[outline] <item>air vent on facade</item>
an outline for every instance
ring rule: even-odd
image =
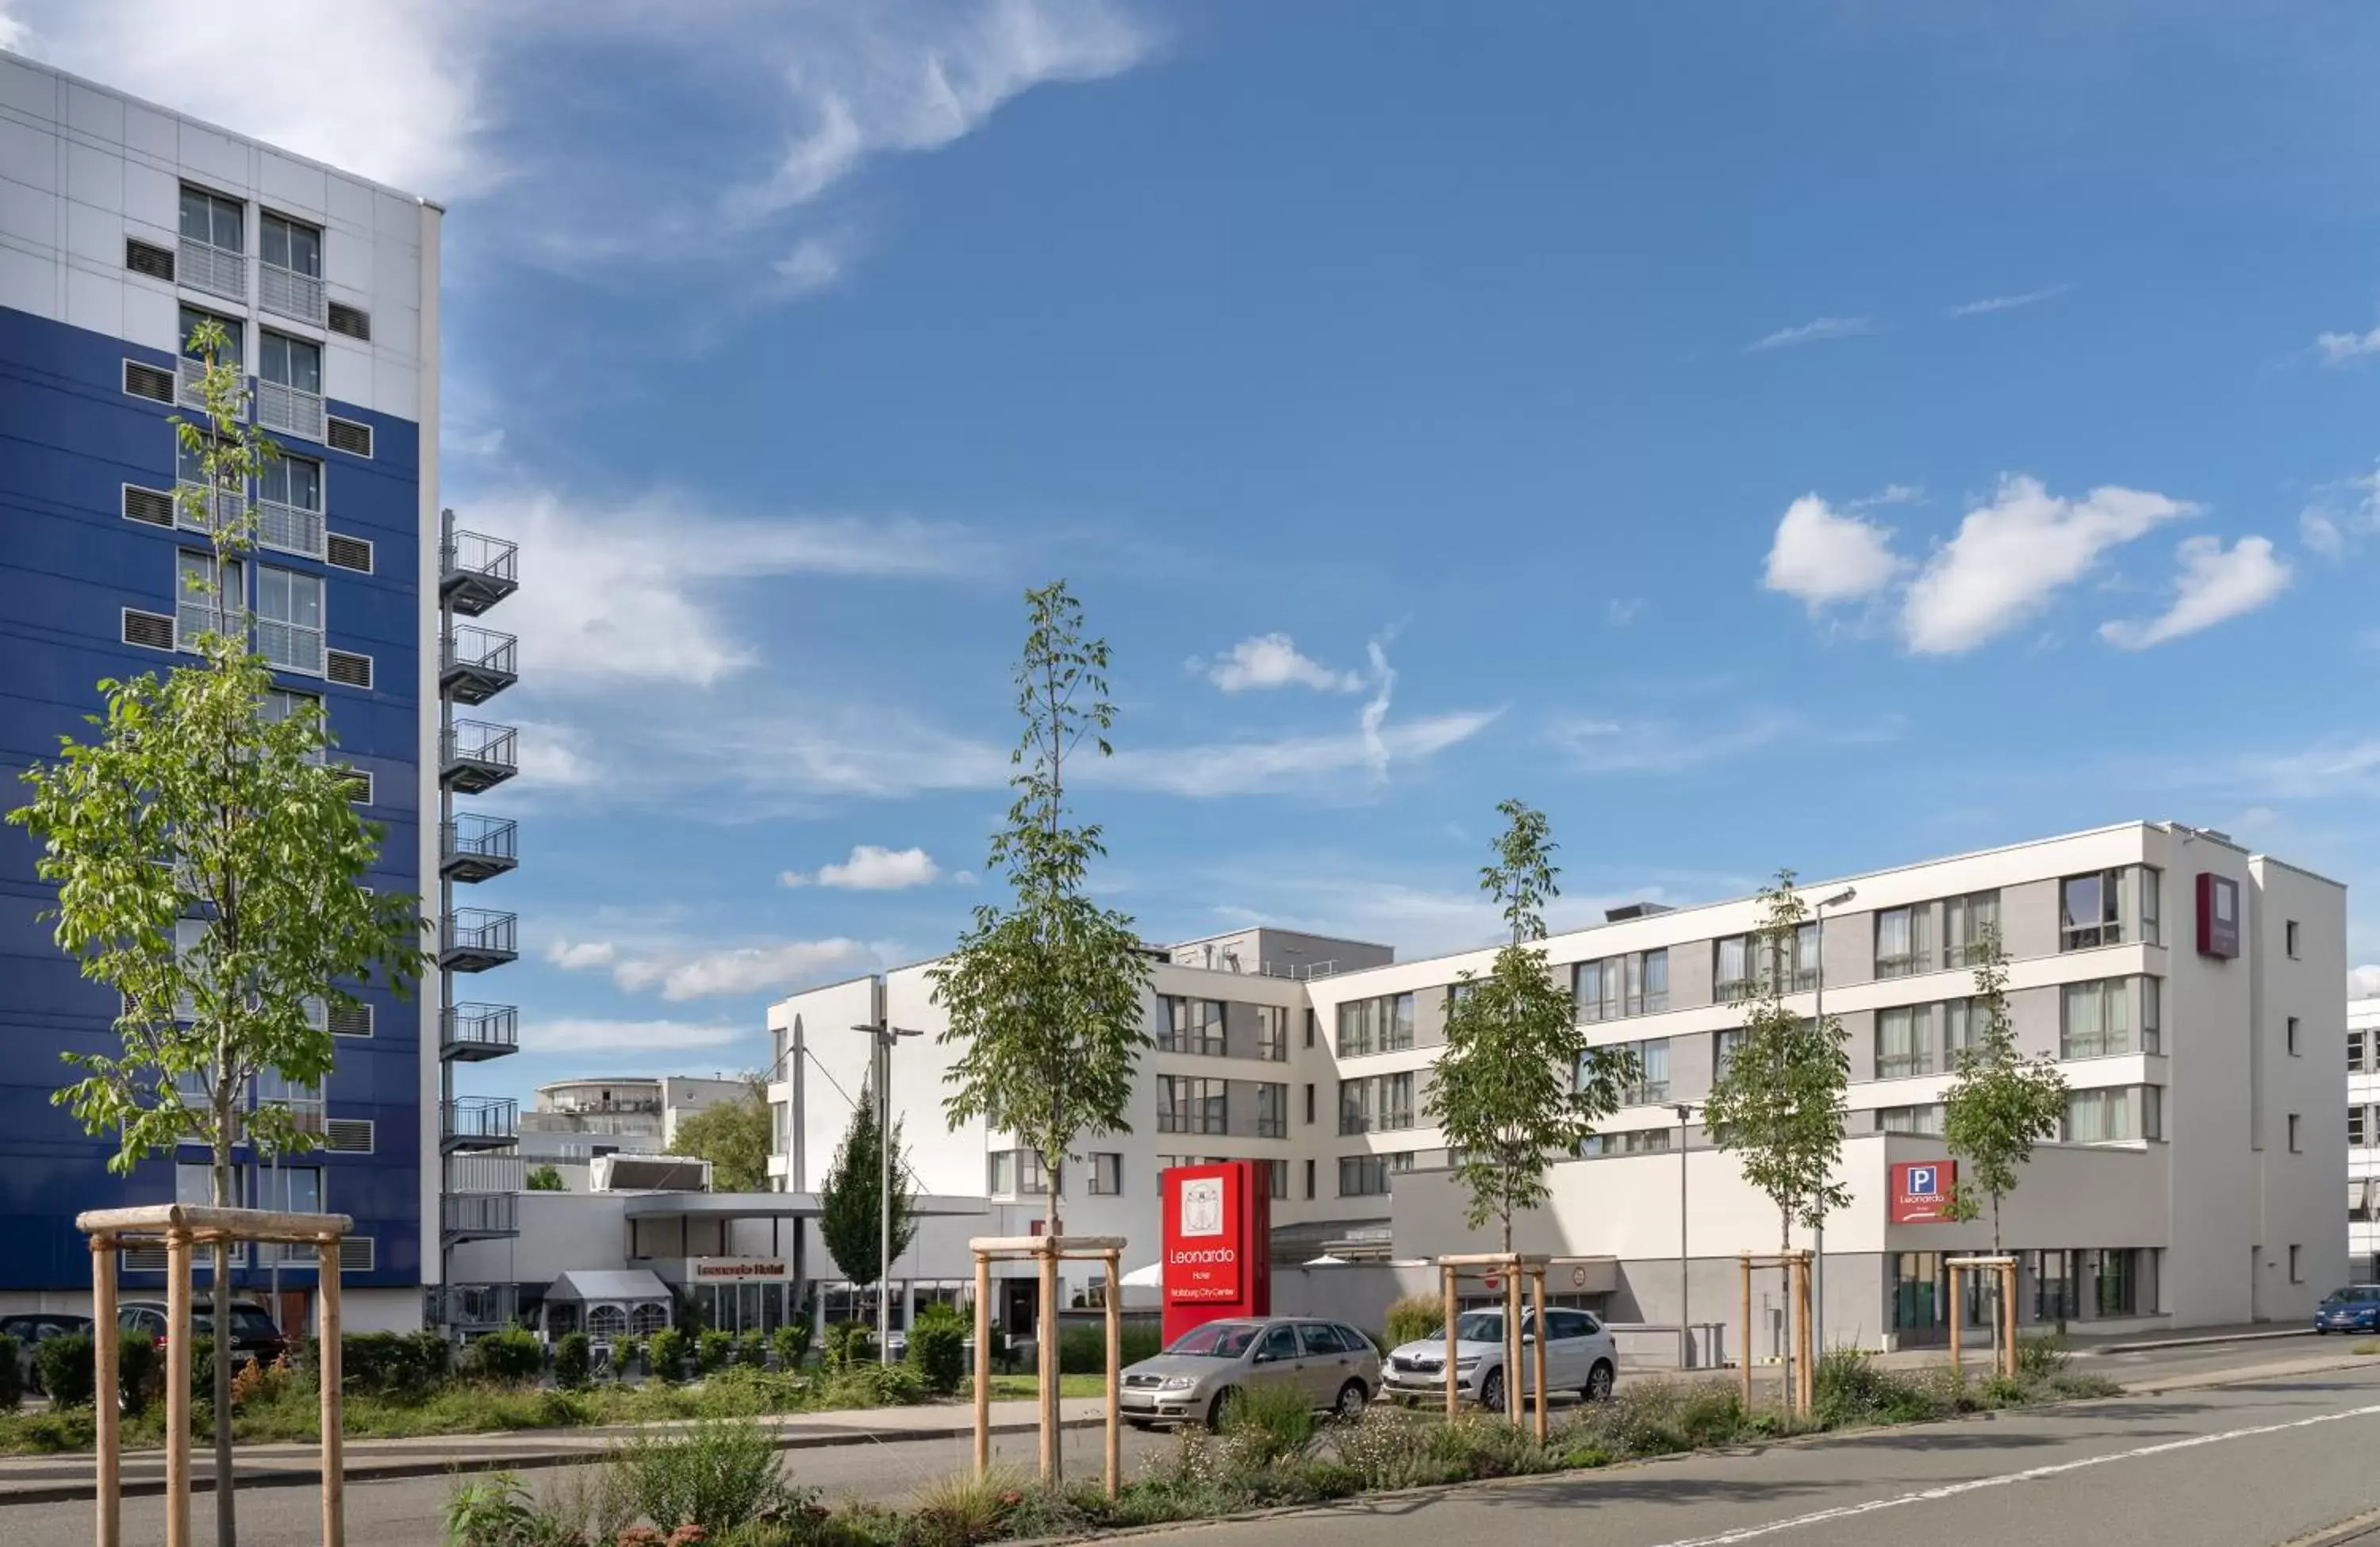
[[[169,1265],[168,1253],[163,1246],[120,1251],[120,1272],[140,1273],[167,1272]]]
[[[375,1263],[375,1238],[369,1236],[351,1236],[341,1239],[339,1246],[339,1266],[342,1273],[373,1271]]]
[[[373,680],[372,658],[367,655],[334,650],[326,652],[326,676],[332,682],[366,689],[371,688]]]
[[[127,484],[122,489],[122,515],[127,519],[169,529],[176,524],[175,498],[168,493]]]
[[[349,787],[347,797],[350,803],[368,806],[373,803],[373,776],[370,772],[350,768],[343,768],[336,771]]]
[[[124,643],[169,652],[175,649],[176,623],[172,616],[124,608],[122,615],[122,639]]]
[[[334,301],[328,306],[328,326],[330,331],[364,341],[369,341],[371,335],[369,314],[362,310]]]
[[[123,366],[123,389],[127,394],[170,405],[175,401],[176,377],[172,372],[127,359]]]
[[[335,1036],[368,1038],[374,1035],[374,1010],[370,1004],[363,1004],[350,1007],[332,1006],[328,1017],[329,1030]]]
[[[374,1151],[374,1125],[371,1119],[331,1118],[324,1125],[325,1148],[332,1152],[367,1154]]]
[[[368,458],[372,456],[372,432],[370,425],[332,416],[327,422],[327,445],[333,449]]]
[[[170,283],[175,280],[175,253],[172,250],[160,247],[133,238],[127,238],[126,265],[132,272]]]
[[[334,533],[327,536],[326,558],[330,565],[369,574],[373,570],[373,544],[368,540]]]

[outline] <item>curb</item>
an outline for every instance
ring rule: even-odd
[[[2353,1543],[2372,1541],[2380,1530],[2380,1509],[2365,1512],[2292,1539],[2281,1547],[2352,1547]]]
[[[2079,1358],[2103,1355],[2162,1350],[2245,1342],[2316,1336],[2313,1328],[2293,1327],[2227,1335],[2180,1337],[2102,1345],[2094,1347],[2070,1350],[2070,1356]]]
[[[500,1471],[526,1471],[601,1461],[609,1447],[537,1451],[502,1456],[483,1456],[346,1463],[342,1475],[348,1484]],[[975,1430],[969,1425],[892,1431],[862,1431],[778,1436],[777,1449],[787,1451],[971,1438]],[[0,1483],[0,1513],[12,1505],[96,1501],[96,1480],[37,1483],[15,1489]],[[318,1467],[271,1463],[235,1468],[235,1489],[319,1486],[322,1475]],[[164,1479],[125,1480],[117,1492],[125,1498],[157,1496],[164,1492]],[[992,1435],[1038,1432],[1038,1424],[1028,1420],[990,1425]],[[1062,1431],[1102,1427],[1104,1418],[1063,1419]],[[213,1492],[212,1476],[193,1475],[189,1488],[193,1494]],[[480,1432],[454,1438],[485,1439]],[[193,1461],[202,1458],[194,1447]]]

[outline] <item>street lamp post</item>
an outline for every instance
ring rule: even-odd
[[[1688,1184],[1687,1153],[1689,1133],[1688,1123],[1694,1109],[1690,1103],[1677,1102],[1671,1107],[1680,1122],[1679,1150],[1680,1153],[1680,1224],[1679,1239],[1681,1370],[1691,1370],[1694,1366],[1693,1333],[1690,1313],[1690,1260],[1688,1249]]]
[[[1821,1036],[1826,1031],[1823,1004],[1824,985],[1824,919],[1826,910],[1850,902],[1856,897],[1856,889],[1848,885],[1840,892],[1816,903],[1813,909],[1816,963],[1815,988],[1814,1019]],[[1815,1229],[1812,1326],[1814,1358],[1825,1358],[1824,1332],[1825,1274],[1824,1216],[1822,1210]]]
[[[890,1082],[892,1049],[898,1039],[922,1036],[920,1031],[891,1027],[887,1021],[853,1027],[872,1038],[871,1076],[875,1087],[880,1155],[880,1271],[878,1287],[878,1348],[880,1365],[891,1363],[889,1300],[892,1261],[891,1238],[892,1153]]]

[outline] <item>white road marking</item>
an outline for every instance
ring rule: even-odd
[[[2350,1419],[2380,1416],[2380,1404],[2285,1422],[2245,1428],[2148,1445],[2129,1450],[1985,1477],[1750,1526],[1717,1534],[1676,1541],[1661,1547],[1725,1547],[1783,1531],[1828,1523],[1908,1504],[1954,1497],[1981,1490],[2048,1478],[2121,1461],[2177,1452],[2204,1445],[2301,1429]]]

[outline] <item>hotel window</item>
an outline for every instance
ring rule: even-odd
[[[2350,1029],[2347,1033],[2347,1047],[2348,1066],[2350,1072],[2367,1072],[2367,1032],[2360,1029]]]
[[[176,551],[176,592],[177,646],[195,651],[197,636],[202,632],[233,632],[245,605],[245,575],[240,560],[225,560],[222,566],[222,595],[213,595],[217,572],[214,555],[186,550]]]
[[[243,203],[186,185],[180,190],[180,236],[235,254],[244,250]]]
[[[2136,1314],[2138,1278],[2138,1249],[2121,1249],[2084,1252],[2083,1276],[2091,1283],[2093,1314],[2101,1319]]]
[[[1393,1175],[1412,1171],[1415,1157],[1410,1151],[1388,1155],[1344,1156],[1340,1159],[1339,1192],[1342,1197],[1385,1196],[1391,1191],[1390,1179]]]
[[[1977,965],[1985,959],[1987,942],[1998,932],[1999,894],[1994,890],[1949,898],[1944,904],[1947,966],[1954,967]]]
[[[1581,1022],[1593,1022],[1668,1010],[1668,964],[1666,948],[1581,963],[1574,970],[1574,995]]]
[[[1940,1137],[1943,1131],[1945,1110],[1944,1103],[1935,1102],[1877,1109],[1875,1115],[1875,1129],[1878,1133]]]
[[[2288,920],[2285,924],[2285,950],[2288,956],[2294,959],[2300,956],[2301,930],[2299,922],[2295,920]]]
[[[1316,1160],[1309,1158],[1304,1162],[1305,1175],[1304,1194],[1306,1200],[1313,1200],[1317,1196],[1318,1164]]]
[[[2158,1115],[2155,1087],[2087,1090],[2070,1092],[2062,1139],[2067,1142],[2081,1144],[2124,1142],[2158,1136],[2142,1131],[2143,1127],[2155,1127]]]
[[[1934,1005],[1923,1005],[1889,1007],[1879,1011],[1876,1017],[1876,1077],[1881,1080],[1932,1074],[1935,1069]]]
[[[1755,936],[1759,978],[1783,993],[1808,992],[1815,987],[1819,975],[1819,930],[1815,921],[1797,925],[1791,949],[1791,958],[1790,974],[1781,968],[1774,943],[1765,937]]]
[[[1116,1152],[1095,1152],[1089,1156],[1088,1193],[1095,1196],[1117,1196],[1123,1192],[1123,1154]]]
[[[1228,1132],[1228,1084],[1221,1079],[1165,1075],[1158,1076],[1158,1124],[1160,1132],[1220,1134]]]
[[[2287,1054],[2290,1056],[2301,1056],[2300,1031],[2301,1019],[2297,1016],[2286,1017],[2285,1034],[2285,1045]]]
[[[1415,1076],[1409,1072],[1341,1081],[1340,1093],[1340,1131],[1343,1136],[1382,1130],[1406,1129],[1415,1126]]]
[[[1932,907],[1927,904],[1883,910],[1876,915],[1875,976],[1879,979],[1900,978],[1930,971],[1935,968],[1932,943]]]
[[[2160,871],[2152,867],[2134,866],[2109,869],[2064,878],[2059,883],[2060,951],[2067,951],[2122,944],[2127,938],[2127,926],[2137,922],[2136,933],[2141,940],[2154,944],[2157,940]]]
[[[1162,998],[1166,1017],[1159,1041],[1160,1052],[1220,1057],[1226,1051],[1223,1005],[1219,1002],[1169,995]]]
[[[1672,1132],[1667,1127],[1632,1131],[1624,1133],[1589,1135],[1581,1144],[1578,1153],[1586,1158],[1667,1152],[1671,1149]]]
[[[1285,1138],[1287,1130],[1288,1086],[1283,1083],[1266,1082],[1257,1085],[1256,1135],[1259,1137]]]
[[[2109,979],[2065,985],[2061,991],[2061,1059],[2082,1059],[2125,1054],[2132,1051],[2128,1007],[2131,980]]]
[[[265,212],[261,220],[261,260],[265,263],[301,276],[319,278],[322,274],[322,234],[319,229]]]
[[[1414,995],[1408,993],[1352,1002],[1338,1006],[1337,1052],[1342,1057],[1411,1049],[1414,1037]]]
[[[1955,1069],[1959,1054],[1963,1050],[1979,1047],[1990,1026],[1988,1008],[1983,1001],[1970,998],[1947,1002],[1942,1007],[1944,1059],[1945,1070]]]
[[[2287,1133],[2289,1152],[2301,1153],[2301,1118],[2300,1114],[2291,1113],[2287,1115]]]
[[[1257,1018],[1257,1057],[1268,1061],[1285,1062],[1289,1056],[1288,1035],[1289,1010],[1285,1007],[1274,1005],[1255,1005],[1254,1009]]]
[[[278,724],[287,719],[303,706],[311,708],[315,713],[317,725],[323,725],[322,695],[278,688],[267,689],[262,701],[262,719],[269,724]],[[324,748],[318,744],[307,755],[307,761],[319,764],[327,761]],[[782,1064],[782,1053],[778,1061]]]
[[[322,464],[311,458],[285,454],[268,462],[258,475],[258,499],[315,513],[322,511]]]
[[[262,331],[260,379],[319,396],[322,391],[322,352],[318,344],[269,331]]]
[[[1668,1038],[1617,1044],[1610,1044],[1587,1054],[1620,1053],[1631,1055],[1634,1061],[1634,1080],[1621,1088],[1621,1103],[1624,1106],[1647,1105],[1668,1101],[1670,1090]],[[1589,1073],[1583,1059],[1578,1077],[1583,1084]]]
[[[2140,1049],[2143,1054],[2157,1054],[2161,1052],[2161,980],[2154,977],[2144,977],[2140,980],[2142,1002]]]
[[[996,1197],[1019,1197],[1046,1196],[1049,1191],[1040,1158],[1037,1151],[1020,1149],[990,1152],[989,1157],[988,1193]]]
[[[323,612],[323,582],[321,577],[264,566],[259,571],[256,610],[258,652],[275,667],[319,675],[322,667]]]
[[[1252,1163],[1257,1166],[1261,1184],[1265,1187],[1270,1198],[1276,1200],[1286,1200],[1288,1197],[1288,1170],[1286,1161],[1257,1157]]]
[[[2289,1279],[2291,1284],[2299,1284],[2304,1282],[2301,1267],[2301,1245],[2292,1244],[2288,1247]]]
[[[2369,1119],[2370,1108],[2362,1106],[2350,1106],[2348,1110],[2348,1142],[2351,1148],[2368,1147],[2370,1131]]]
[[[1317,1104],[1317,1086],[1309,1081],[1305,1087],[1305,1122],[1310,1126],[1316,1121]]]
[[[2157,867],[2138,867],[2141,918],[2140,938],[2144,944],[2160,944],[2160,898],[2162,871]]]
[[[1318,1034],[1318,1013],[1309,1007],[1305,1011],[1304,1023],[1304,1045],[1309,1049],[1316,1046]]]
[[[1722,1004],[1737,1002],[1753,997],[1757,991],[1758,935],[1742,934],[1720,938],[1714,942],[1714,1001]]]
[[[1742,1028],[1721,1029],[1714,1034],[1713,1063],[1713,1077],[1715,1081],[1724,1078],[1737,1051],[1742,1043],[1746,1034]]]
[[[185,305],[179,311],[179,333],[182,355],[192,359],[201,358],[192,343],[192,337],[202,324],[212,322],[220,327],[225,337],[217,356],[219,364],[240,365],[244,358],[242,347],[245,324],[239,320]]]

